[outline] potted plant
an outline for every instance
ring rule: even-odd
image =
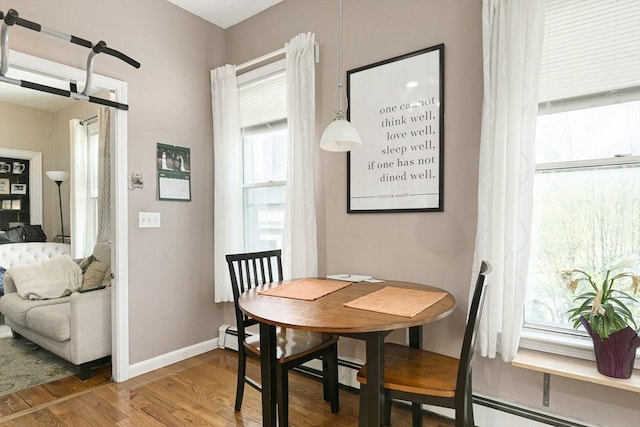
[[[640,287],[640,275],[637,271],[640,266],[640,255],[631,255],[619,260],[605,270],[601,280],[597,280],[596,276],[579,269],[563,271],[561,275],[562,280],[573,293],[577,295],[574,300],[578,305],[569,311],[569,318],[576,329],[582,324],[592,338],[598,371],[602,374],[617,378],[629,378],[632,373],[636,350],[640,345],[636,321],[627,304],[636,300],[630,293],[636,294]]]

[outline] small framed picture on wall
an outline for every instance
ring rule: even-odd
[[[1,208],[4,210],[10,210],[11,208],[11,200],[2,200]]]
[[[5,178],[0,178],[0,194],[10,194],[10,180]]]
[[[21,210],[21,200],[19,199],[13,199],[15,200],[11,200],[11,209],[14,210]]]
[[[26,194],[27,190],[27,184],[11,184],[11,194],[15,194],[22,195]]]

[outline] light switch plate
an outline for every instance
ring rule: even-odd
[[[160,228],[161,224],[161,216],[159,212],[139,212],[139,228]]]

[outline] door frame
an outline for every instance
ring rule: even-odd
[[[113,279],[111,297],[112,347],[112,377],[117,383],[129,379],[129,327],[128,292],[128,224],[127,211],[128,207],[127,156],[127,116],[126,111],[114,109],[114,136],[111,141],[112,162],[111,167],[112,194],[111,198],[112,216],[112,238],[111,251]],[[87,75],[84,70],[54,62],[20,52],[9,50],[10,66],[60,79],[67,82],[78,82],[81,87]],[[127,104],[127,82],[96,74],[92,75],[92,88],[108,91],[115,96],[115,101],[123,104]]]

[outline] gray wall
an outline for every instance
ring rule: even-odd
[[[349,1],[344,2],[343,62],[346,70],[438,44],[445,43],[445,60],[444,213],[346,214],[346,154],[317,151],[316,181],[318,188],[318,227],[320,262],[320,273],[351,272],[438,285],[453,293],[458,303],[453,315],[436,324],[426,326],[427,346],[453,355],[458,351],[462,337],[459,331],[464,327],[471,274],[476,218],[477,169],[480,129],[482,87],[480,1]],[[276,49],[301,31],[313,31],[320,46],[320,62],[317,66],[317,140],[334,115],[332,103],[338,77],[338,1],[285,1],[250,19],[227,30],[227,63],[239,63]],[[353,352],[347,348],[340,351]]]
[[[53,113],[33,108],[0,102],[0,147],[38,152],[42,153],[42,166],[43,170],[42,177],[43,196],[42,207],[43,216],[42,227],[49,240],[59,233],[59,216],[57,193],[57,186],[47,178],[43,171],[54,169],[55,143],[53,136]]]
[[[135,363],[215,337],[219,323],[230,320],[229,312],[212,303],[213,190],[209,70],[226,62],[238,64],[282,47],[292,36],[304,31],[314,31],[321,48],[321,62],[317,67],[317,138],[332,118],[332,102],[338,71],[338,0],[287,0],[253,18],[224,31],[160,0],[114,1],[59,0],[55,2],[0,0],[0,11],[14,6],[24,17],[61,31],[92,40],[102,40],[142,62],[141,70],[134,70],[117,61],[97,58],[96,72],[129,82],[129,171],[145,174],[145,190],[130,192],[129,201],[131,363]],[[441,43],[445,43],[445,212],[439,213],[381,214],[346,214],[346,155],[318,151],[316,173],[318,212],[320,273],[355,272],[443,286],[455,295],[459,306],[451,316],[425,328],[426,347],[453,355],[458,352],[464,326],[476,223],[476,198],[482,91],[481,0],[345,0],[344,5],[344,70]],[[640,414],[637,395],[588,384],[552,377],[551,407],[545,410],[608,426],[631,426]],[[542,409],[542,375],[517,369],[500,361],[478,358],[475,371],[476,390]],[[192,148],[192,203],[156,201],[154,152],[157,141]],[[26,30],[14,31],[11,48],[77,67],[84,67],[86,50]],[[137,211],[161,211],[162,230],[138,230]],[[345,341],[340,350],[359,355],[362,348]]]
[[[223,30],[164,1],[154,0],[64,0],[48,1],[28,0],[18,1],[0,0],[0,10],[16,9],[22,17],[59,31],[93,41],[105,40],[109,46],[128,54],[143,65],[137,70],[114,58],[98,56],[94,64],[96,73],[123,80],[128,83],[128,174],[139,172],[144,174],[146,188],[129,192],[129,301],[130,363],[136,363],[216,337],[222,320],[221,310],[213,302],[213,220],[212,126],[209,75],[211,69],[224,63],[224,34]],[[159,202],[156,196],[155,148],[158,142],[190,147],[192,155],[192,202]],[[49,36],[15,26],[10,33],[10,48],[84,70],[88,50]],[[138,211],[156,211],[162,214],[162,229],[137,229]]]
[[[320,273],[360,273],[438,285],[453,293],[457,301],[456,311],[446,319],[425,327],[425,347],[453,355],[458,355],[466,315],[475,237],[477,208],[477,182],[483,87],[482,70],[481,0],[345,0],[343,6],[344,22],[343,49],[344,71],[441,43],[445,43],[445,106],[444,167],[445,172],[444,213],[372,214],[346,214],[346,155],[319,151],[317,168]],[[279,48],[294,35],[306,31],[314,32],[320,45],[321,61],[317,66],[317,141],[326,126],[333,118],[332,103],[338,73],[338,1],[286,0],[274,7],[226,31],[226,62],[238,64]],[[480,393],[599,425],[622,427],[635,425],[640,415],[640,405],[637,394],[552,376],[550,408],[542,407],[542,374],[514,368],[501,361],[478,357],[475,362],[474,389]],[[363,349],[361,345],[341,339],[340,352],[363,358]],[[397,334],[392,338],[403,339],[402,335]],[[486,426],[499,425],[487,421]]]

